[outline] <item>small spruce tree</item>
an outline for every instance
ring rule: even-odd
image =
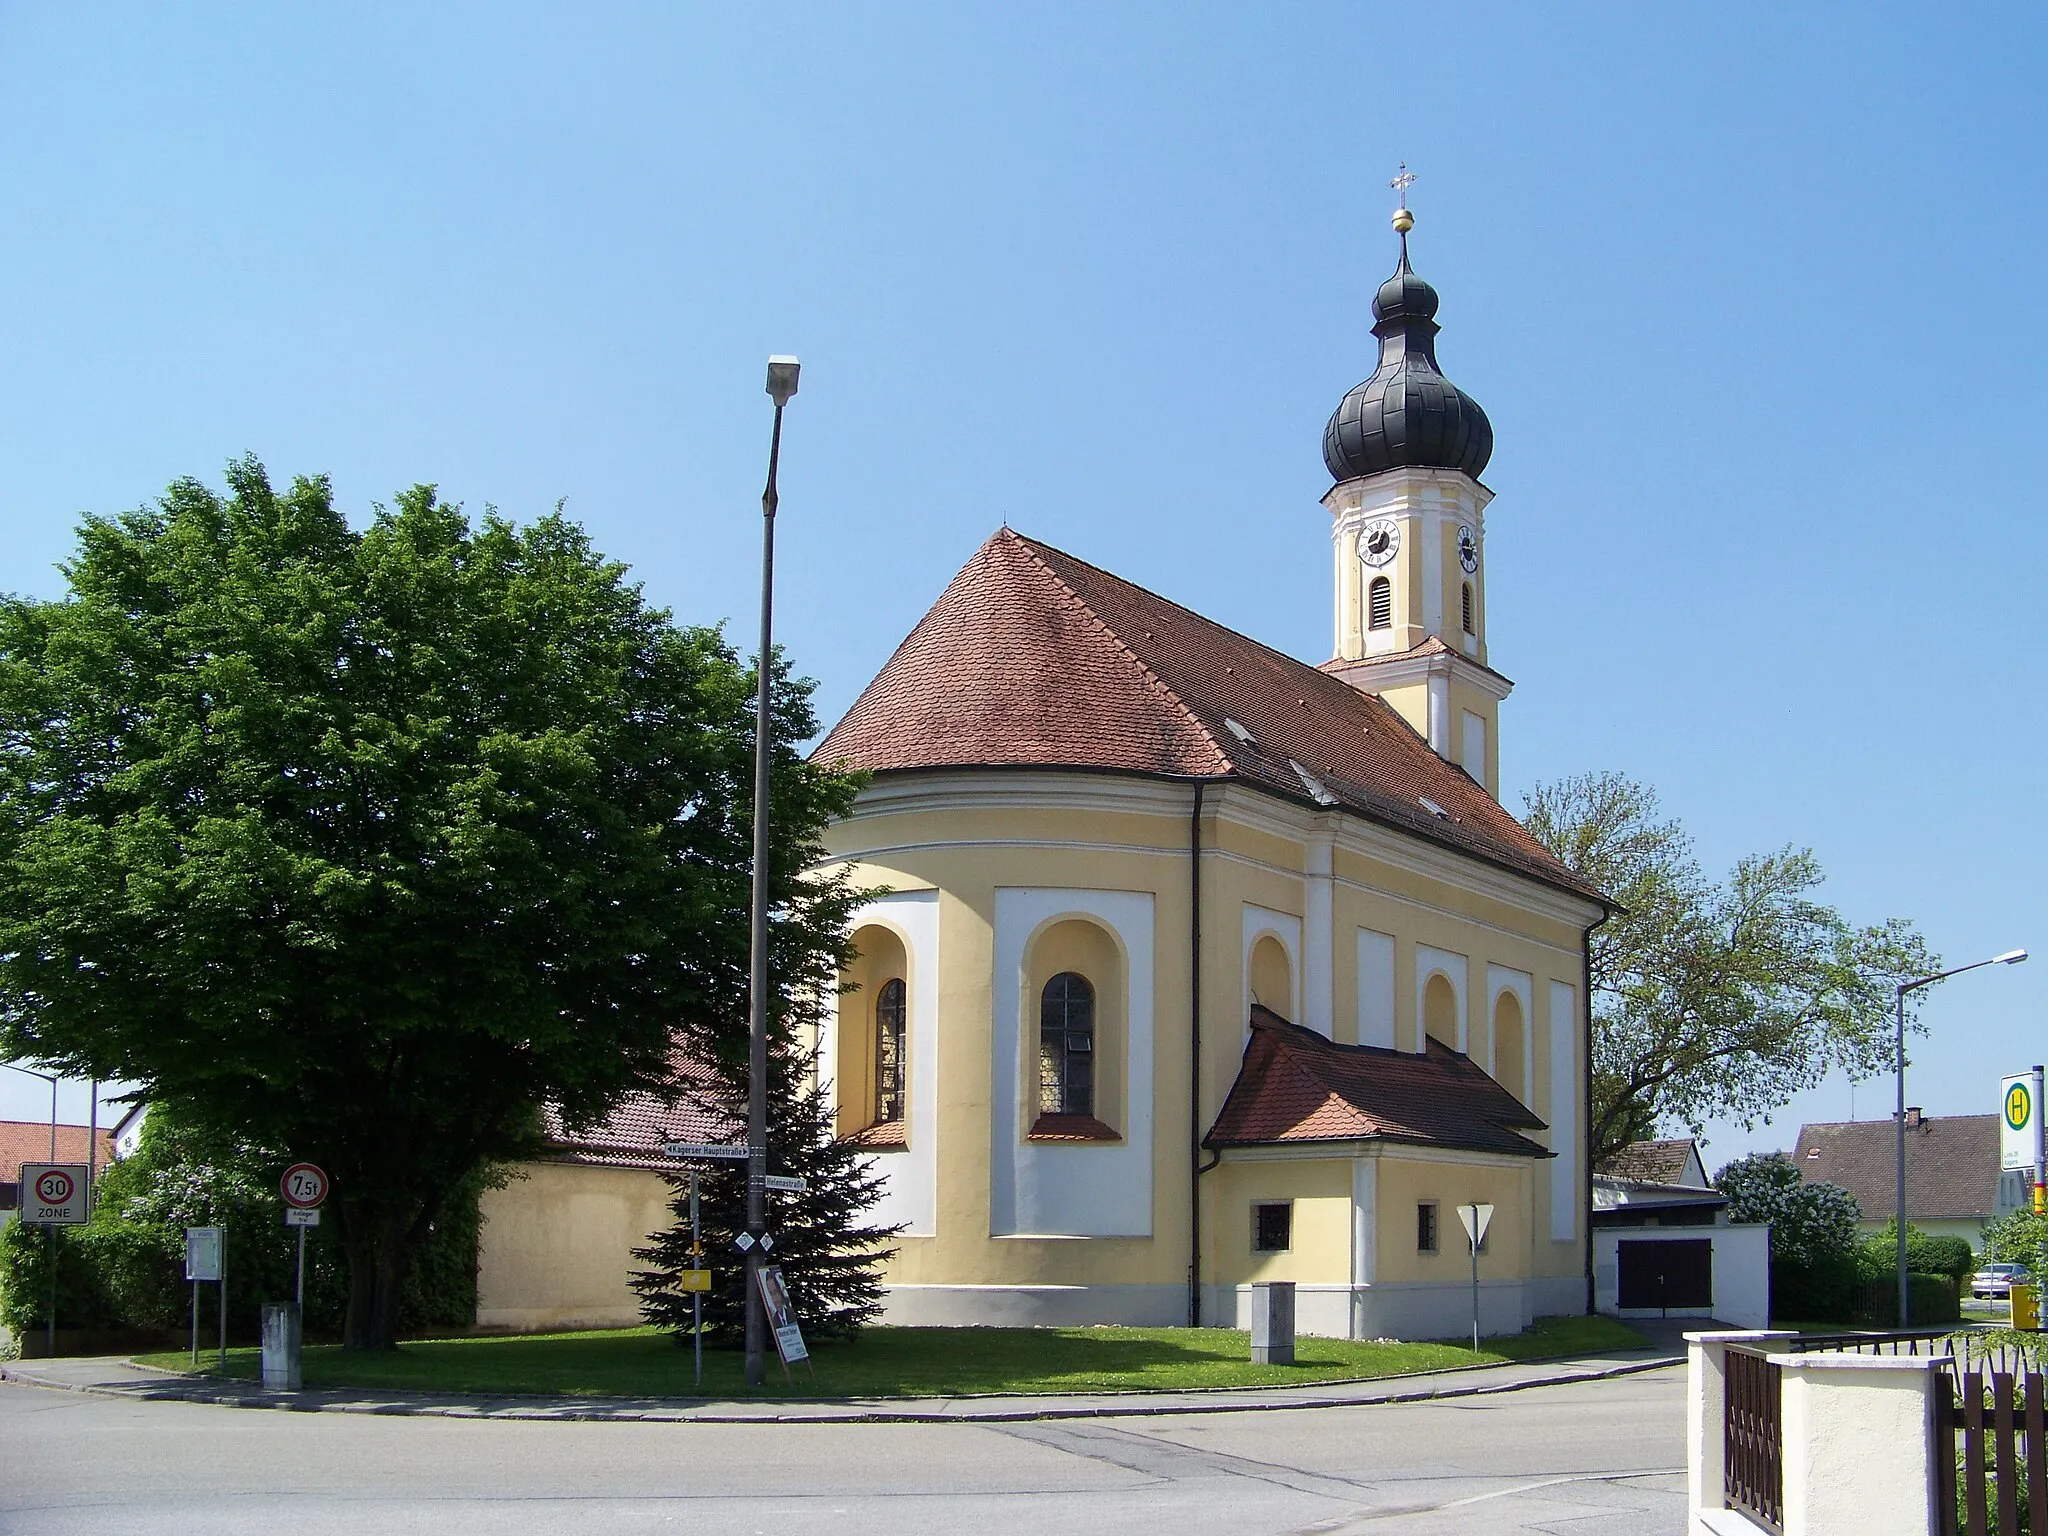
[[[804,1177],[809,1187],[805,1194],[768,1193],[767,1226],[774,1241],[766,1262],[781,1266],[793,1308],[807,1337],[849,1337],[881,1314],[880,1266],[895,1252],[887,1243],[902,1228],[868,1225],[863,1218],[883,1193],[883,1181],[860,1149],[834,1136],[830,1101],[817,1080],[815,1052],[778,1039],[770,1051],[768,1096],[769,1174]],[[706,1341],[733,1346],[744,1340],[744,1261],[734,1239],[746,1229],[746,1163],[727,1160],[699,1170],[699,1203],[705,1266],[713,1271],[712,1288],[702,1296]],[[693,1320],[692,1293],[681,1290],[676,1276],[691,1267],[688,1175],[672,1174],[674,1226],[634,1255],[649,1266],[632,1280],[647,1321],[687,1341]],[[745,1102],[745,1082],[735,1084],[735,1099]]]

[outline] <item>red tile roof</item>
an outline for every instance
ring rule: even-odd
[[[1906,1129],[1907,1219],[1988,1219],[1995,1214],[2000,1160],[1999,1114],[1923,1117]],[[1883,1120],[1803,1124],[1791,1158],[1805,1182],[1829,1182],[1845,1189],[1857,1200],[1864,1221],[1888,1222],[1896,1212],[1897,1145],[1895,1121]]]
[[[42,1163],[50,1161],[50,1123],[46,1121],[0,1121],[0,1182],[15,1183],[22,1163]],[[59,1124],[56,1162],[65,1163],[87,1162],[88,1126]],[[99,1131],[97,1166],[104,1167],[113,1160],[113,1137],[110,1127]]]
[[[960,767],[1074,768],[1239,780],[1292,800],[1330,803],[1594,899],[1600,896],[1573,875],[1460,768],[1443,762],[1385,702],[1072,556],[1004,528],[982,545],[814,754],[815,759],[877,772]],[[1225,722],[1236,721],[1253,739],[1245,743]],[[1445,810],[1441,818],[1420,804],[1424,797]]]
[[[1662,1139],[1630,1142],[1598,1167],[1595,1172],[1607,1177],[1655,1186],[1686,1187],[1686,1176],[1696,1149],[1693,1138]]]
[[[1542,1158],[1553,1154],[1518,1131],[1544,1128],[1544,1122],[1464,1055],[1430,1040],[1426,1054],[1335,1043],[1255,1005],[1250,1016],[1251,1033],[1237,1078],[1203,1145],[1213,1147],[1375,1139]]]
[[[556,1159],[593,1165],[675,1171],[681,1165],[665,1156],[662,1149],[668,1141],[745,1146],[745,1113],[731,1089],[709,1068],[692,1064],[679,1064],[676,1086],[668,1096],[647,1093],[631,1095],[597,1126],[570,1129],[551,1106],[544,1113],[544,1130]]]

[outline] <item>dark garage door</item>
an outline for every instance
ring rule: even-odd
[[[1620,1241],[1618,1245],[1619,1307],[1624,1308],[1708,1308],[1712,1306],[1711,1239],[1673,1241]]]

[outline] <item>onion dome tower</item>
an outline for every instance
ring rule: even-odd
[[[1401,245],[1395,272],[1379,286],[1371,307],[1380,356],[1374,374],[1345,394],[1324,431],[1324,458],[1335,484],[1323,499],[1334,520],[1336,644],[1329,670],[1393,705],[1438,753],[1492,792],[1497,786],[1497,706],[1513,685],[1487,665],[1483,516],[1492,495],[1478,480],[1493,455],[1493,428],[1479,404],[1444,377],[1436,358],[1438,295],[1410,266],[1408,236],[1415,223],[1405,198],[1414,178],[1404,166],[1392,184],[1402,195],[1392,223]]]
[[[1379,365],[1373,374],[1346,394],[1329,421],[1324,436],[1324,460],[1334,480],[1340,482],[1409,466],[1458,470],[1475,479],[1483,472],[1494,448],[1492,426],[1479,404],[1444,377],[1435,355],[1437,292],[1411,270],[1407,231],[1413,227],[1413,217],[1403,205],[1394,221],[1400,240],[1399,266],[1379,288],[1372,303],[1373,333],[1379,340]]]

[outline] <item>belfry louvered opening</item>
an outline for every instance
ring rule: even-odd
[[[1368,627],[1374,631],[1390,629],[1392,621],[1391,582],[1387,576],[1374,577],[1370,585],[1368,596]]]

